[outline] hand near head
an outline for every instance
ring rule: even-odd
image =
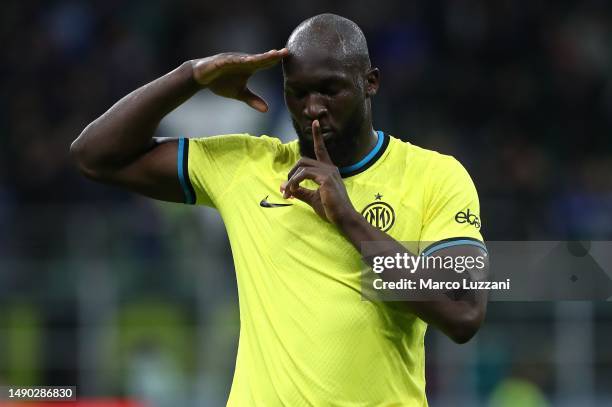
[[[271,50],[267,52],[258,54],[224,53],[192,61],[193,75],[195,81],[202,86],[207,88],[217,95],[242,101],[260,112],[268,111],[268,105],[262,98],[255,94],[248,88],[247,83],[252,74],[259,70],[272,67],[288,54],[288,50],[284,48],[280,50]]]

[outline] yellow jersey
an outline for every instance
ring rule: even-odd
[[[240,335],[234,376],[227,406],[426,406],[424,337],[428,325],[416,316],[379,303],[362,300],[360,289],[361,255],[339,232],[335,226],[321,219],[307,204],[296,199],[284,200],[279,188],[300,156],[297,140],[284,144],[274,137],[237,134],[194,139],[179,139],[178,176],[185,193],[185,202],[217,207],[226,226],[235,264],[240,310]],[[431,252],[453,244],[481,244],[478,196],[467,172],[457,160],[378,132],[378,142],[375,148],[356,165],[340,169],[349,196],[354,206],[373,225],[399,241],[440,243],[418,250]],[[301,184],[315,189],[311,180]]]

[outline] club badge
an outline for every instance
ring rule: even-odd
[[[393,225],[395,221],[395,213],[392,207],[387,203],[382,201],[382,195],[378,192],[375,196],[375,201],[367,205],[361,212],[362,215],[371,225],[384,232],[388,231]]]

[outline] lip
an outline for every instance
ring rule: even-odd
[[[334,130],[330,128],[325,127],[321,127],[323,128],[320,128],[321,134],[323,135],[326,133],[330,134],[335,132],[334,131]],[[310,127],[305,127],[304,129],[304,133],[307,134],[311,135],[312,131],[312,128]]]

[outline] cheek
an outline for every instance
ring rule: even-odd
[[[338,122],[345,123],[358,117],[362,114],[363,108],[363,101],[353,95],[344,95],[338,97],[333,101],[331,110],[333,111],[332,115],[337,118]]]
[[[293,117],[294,116],[299,115],[300,111],[302,110],[300,106],[299,107],[299,102],[293,97],[285,95],[284,98],[286,107]]]

